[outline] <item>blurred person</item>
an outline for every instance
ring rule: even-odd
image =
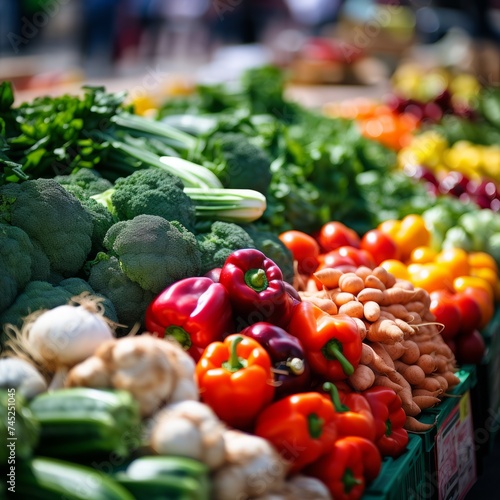
[[[141,39],[142,53],[148,57],[153,57],[157,56],[175,58],[190,57],[203,50],[206,46],[205,34],[202,19],[209,7],[212,0],[143,0],[141,7],[142,31]]]
[[[216,40],[226,44],[233,44],[237,43],[248,44],[263,42],[277,27],[290,23],[291,17],[287,0],[213,0],[207,16],[212,34]]]
[[[91,74],[107,74],[112,72],[115,58],[115,47],[117,31],[117,23],[119,8],[123,0],[82,0],[81,53],[85,70]]]
[[[342,5],[345,1],[341,0],[287,0],[292,15],[296,22],[302,27],[306,28],[312,35],[320,35],[324,28],[336,22]]]
[[[2,0],[0,3],[0,55],[15,55],[18,51],[15,37],[20,35],[20,31],[21,25],[20,20],[21,18],[18,0]]]

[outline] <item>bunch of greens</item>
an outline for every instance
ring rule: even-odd
[[[353,122],[326,117],[316,111],[307,109],[285,98],[285,74],[272,66],[247,70],[239,83],[230,85],[198,86],[193,96],[168,100],[160,110],[159,117],[162,122],[202,139],[202,146],[189,152],[190,159],[206,166],[216,174],[224,185],[241,182],[251,183],[252,188],[265,192],[257,183],[264,181],[266,170],[263,162],[258,162],[254,158],[265,158],[260,154],[246,155],[240,153],[244,149],[258,148],[271,159],[266,211],[260,223],[270,230],[279,232],[293,228],[309,232],[316,231],[324,222],[335,219],[350,225],[361,234],[373,226],[374,216],[367,209],[366,201],[357,184],[357,175],[368,170],[375,170],[383,175],[391,169],[395,162],[394,154],[379,144],[364,138]]]

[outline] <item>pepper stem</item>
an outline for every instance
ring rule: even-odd
[[[392,433],[392,423],[390,419],[388,418],[385,423],[386,425],[386,427],[385,436],[390,437]]]
[[[260,292],[264,290],[268,287],[268,282],[265,271],[264,269],[259,268],[257,269],[251,269],[246,272],[244,278],[246,284],[256,292]]]
[[[340,413],[346,412],[350,411],[350,408],[341,402],[339,392],[337,388],[334,383],[328,382],[323,383],[323,390],[330,392],[330,396],[334,406],[335,410]]]
[[[165,337],[171,337],[175,339],[181,345],[184,350],[188,350],[192,345],[191,337],[187,331],[183,328],[179,326],[175,325],[171,325],[165,329]]]
[[[290,370],[292,374],[297,375],[301,375],[304,373],[305,369],[304,362],[302,359],[298,358],[292,358],[287,360],[286,365]]]
[[[362,484],[362,481],[354,476],[353,472],[350,468],[346,468],[346,469],[342,477],[342,481],[344,486],[344,493],[349,494],[354,487]]]
[[[222,363],[222,367],[228,371],[235,372],[247,366],[247,362],[245,359],[238,357],[237,352],[237,347],[240,342],[244,340],[242,336],[238,336],[231,340],[229,354],[229,359]]]
[[[317,439],[321,436],[323,429],[324,420],[319,417],[314,413],[312,413],[307,416],[308,424],[308,429],[309,433],[312,438]]]
[[[324,356],[328,359],[333,359],[337,360],[340,364],[342,368],[344,373],[348,376],[353,374],[355,370],[353,366],[342,353],[342,346],[341,342],[336,339],[330,339],[325,345],[322,349]]]

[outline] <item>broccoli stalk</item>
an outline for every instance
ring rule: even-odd
[[[191,200],[194,204],[197,218],[207,220],[218,220],[226,222],[243,223],[250,223],[260,218],[263,214],[266,208],[266,200],[265,196],[255,190],[241,189],[207,188],[197,188],[185,187],[183,191]],[[108,208],[112,213],[116,213],[116,209],[113,201],[113,196],[116,192],[116,188],[112,188],[90,197]]]

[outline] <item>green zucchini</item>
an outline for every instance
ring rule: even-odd
[[[92,389],[88,388],[70,388],[42,394],[33,399],[30,405],[31,410],[40,425],[40,437],[37,449],[38,454],[63,458],[74,456],[85,456],[111,452],[124,457],[129,455],[130,451],[140,446],[141,423],[138,404],[127,391]]]
[[[16,480],[16,496],[32,500],[51,500],[63,498],[67,500],[134,500],[134,496],[125,488],[117,483],[114,479],[91,468],[52,458],[36,457],[23,464],[23,466],[18,468]]]
[[[187,457],[169,456],[143,456],[132,461],[128,466],[125,472],[121,472],[115,475],[116,480],[136,496],[140,493],[141,497],[150,500],[208,500],[210,496],[209,468],[201,462]]]

